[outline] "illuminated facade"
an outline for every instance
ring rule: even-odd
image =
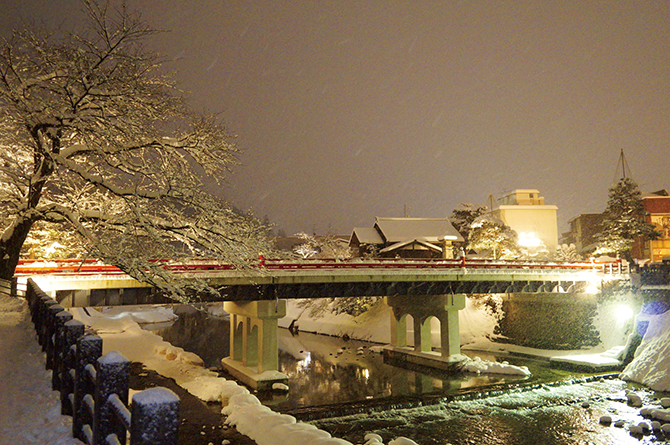
[[[639,241],[634,244],[632,250],[633,257],[642,260],[648,260],[654,262],[658,262],[662,261],[664,257],[670,257],[670,196],[667,190],[662,190],[643,196],[644,207],[647,214],[646,218],[648,222],[652,223],[661,235],[657,240],[652,240],[644,242]]]
[[[513,229],[519,236],[519,242],[531,245],[542,242],[549,252],[555,251],[558,245],[557,205],[545,205],[544,200],[537,189],[517,189],[497,199],[497,208],[492,209],[492,214]]]

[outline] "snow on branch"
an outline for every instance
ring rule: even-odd
[[[83,1],[89,21],[77,32],[17,30],[11,39],[0,41],[0,201],[3,211],[0,217],[0,276],[11,276],[21,248],[33,225],[41,220],[58,225],[82,239],[90,254],[116,265],[137,277],[157,285],[182,298],[185,294],[179,283],[152,264],[152,259],[208,256],[243,267],[258,257],[258,253],[270,251],[266,228],[251,216],[237,213],[222,199],[206,191],[221,181],[237,162],[237,149],[217,117],[192,113],[171,79],[160,71],[161,63],[155,54],[145,51],[142,40],[156,32],[124,6],[114,11],[108,2]]]

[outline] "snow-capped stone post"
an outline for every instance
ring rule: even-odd
[[[63,356],[59,372],[60,378],[61,414],[73,416],[73,407],[69,395],[74,393],[74,389],[75,383],[73,378],[69,371],[75,367],[75,353],[77,340],[84,335],[85,326],[80,320],[70,320],[65,323],[64,328],[65,333],[62,352]]]
[[[95,416],[93,429],[94,445],[104,444],[108,434],[114,434],[119,438],[126,437],[126,426],[116,418],[118,414],[114,412],[115,408],[109,398],[114,393],[125,407],[128,403],[130,364],[129,360],[117,351],[112,351],[97,360],[97,382],[95,396]]]
[[[165,388],[157,387],[148,389],[134,395],[132,399],[132,417],[130,439],[131,445],[177,445],[177,433],[179,422],[179,398],[175,393]]]
[[[38,304],[36,314],[36,328],[40,345],[42,346],[42,351],[47,352],[49,330],[48,328],[50,309],[51,306],[59,305],[53,298],[40,294],[38,298]]]
[[[86,335],[77,340],[76,351],[75,382],[73,416],[73,436],[87,443],[86,438],[83,428],[86,424],[93,426],[93,420],[90,412],[84,402],[84,398],[88,395],[95,394],[95,383],[86,369],[87,365],[91,365],[90,370],[94,366],[98,359],[102,354],[102,350],[103,342],[102,338],[96,335]]]
[[[48,310],[46,322],[46,369],[55,369],[55,362],[56,348],[55,339],[57,332],[57,315],[65,310],[60,304],[48,306]]]
[[[55,315],[54,349],[54,363],[52,377],[52,389],[57,390],[61,390],[61,381],[62,379],[61,374],[66,352],[65,343],[65,324],[73,318],[72,314],[64,310]]]

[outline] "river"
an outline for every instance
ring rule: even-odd
[[[398,368],[385,363],[372,343],[306,333],[293,335],[287,330],[279,328],[280,371],[289,376],[289,393],[260,393],[259,399],[274,410],[294,415],[353,443],[363,443],[365,432],[375,432],[387,441],[398,436],[410,437],[421,445],[503,444],[625,444],[652,441],[656,436],[631,436],[626,429],[600,425],[598,421],[605,413],[630,424],[640,422],[639,409],[626,405],[625,390],[636,390],[650,402],[660,396],[617,379],[596,377],[547,367],[546,362],[520,358],[494,357],[471,353],[485,359],[507,360],[512,364],[529,366],[531,377],[491,375],[445,375]],[[175,306],[174,311],[180,317],[173,324],[152,329],[170,343],[202,356],[206,366],[220,369],[220,359],[229,354],[229,322],[227,316],[216,316],[184,306]]]

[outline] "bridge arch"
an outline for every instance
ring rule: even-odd
[[[460,345],[458,311],[465,307],[465,294],[448,294],[446,295],[436,295],[429,298],[420,298],[399,295],[387,297],[387,304],[392,308],[391,325],[391,346],[396,349],[401,348],[407,349],[408,316],[414,321],[413,337],[414,341],[413,353],[423,354],[431,352],[433,346],[441,348],[442,357],[460,354]],[[433,345],[431,324],[434,318],[440,327],[439,344]]]

